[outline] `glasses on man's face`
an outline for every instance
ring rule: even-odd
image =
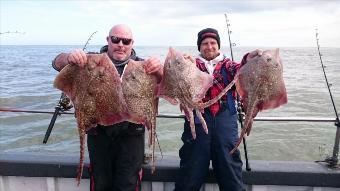
[[[123,44],[126,45],[130,45],[130,44],[132,41],[132,39],[124,38],[117,37],[115,36],[111,36],[110,38],[112,43],[117,44],[118,44],[121,40]]]

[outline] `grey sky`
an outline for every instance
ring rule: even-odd
[[[340,1],[334,1],[313,0],[307,1],[271,1],[267,0],[229,1],[206,1],[202,0],[196,1],[90,1],[83,0],[73,1],[60,0],[56,1],[42,1],[36,0],[20,1],[1,0],[0,5],[0,32],[13,31],[25,32],[26,33],[4,34],[0,35],[0,44],[83,44],[90,34],[95,31],[99,31],[92,40],[92,44],[104,44],[108,32],[113,24],[124,23],[131,27],[134,34],[136,45],[166,46],[187,45],[195,46],[197,33],[201,28],[212,27],[220,31],[222,45],[227,43],[226,21],[223,13],[228,13],[230,20],[233,40],[240,46],[271,46],[278,47],[315,46],[315,28],[319,28],[320,36],[320,43],[324,46],[340,47]]]

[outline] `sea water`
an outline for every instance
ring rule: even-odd
[[[0,50],[0,108],[11,108],[23,110],[53,111],[59,100],[61,92],[53,87],[53,81],[58,72],[51,67],[51,63],[55,56],[62,52],[68,52],[75,48],[82,48],[82,46],[13,46],[1,45]],[[249,158],[253,160],[297,160],[310,161],[321,160],[332,154],[334,144],[336,127],[332,122],[325,123],[317,122],[291,122],[255,121],[250,135],[247,139],[247,147]],[[258,117],[298,117],[335,118],[335,115],[316,48],[312,47],[291,48],[287,47],[279,47],[283,66],[283,74],[288,96],[288,103],[279,108],[258,113]],[[59,115],[47,144],[42,143],[46,130],[51,120],[52,114],[22,113],[0,112],[0,152],[21,153],[34,153],[59,155],[79,155],[79,141],[76,122],[73,115]],[[162,153],[164,157],[178,157],[178,151],[182,144],[181,135],[183,128],[183,119],[169,119],[157,118],[157,135]],[[340,48],[321,48],[325,69],[337,110],[340,110]],[[140,57],[147,58],[151,56],[158,57],[163,63],[169,47],[138,47],[134,48]],[[159,105],[159,114],[180,114],[179,107],[171,105],[161,98]],[[257,48],[270,49],[270,47],[237,47],[233,50],[235,61],[240,61],[245,53]],[[194,56],[198,54],[196,46],[188,47],[173,47],[181,51]],[[98,51],[101,46],[89,46],[86,51]],[[229,56],[229,49],[222,47],[222,52]],[[157,147],[157,157],[160,159],[161,153]],[[242,144],[239,149],[243,152]]]

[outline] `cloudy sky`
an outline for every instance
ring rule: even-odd
[[[153,0],[145,1],[129,0],[131,1],[87,0],[28,0],[24,1],[14,0],[0,0],[0,45],[15,44],[24,45],[28,44],[47,45],[69,45],[84,44],[92,32],[98,31],[90,43],[100,45],[107,43],[105,39],[109,30],[114,24],[125,23],[132,28],[135,40],[135,45],[152,46],[175,46],[188,45],[193,47],[196,43],[197,33],[201,28],[212,27],[218,29],[220,33],[222,44],[227,44],[227,28],[224,14],[227,13],[230,21],[232,33],[232,40],[239,46],[303,47],[315,46],[315,28],[318,28],[320,35],[320,44],[325,47],[340,47],[340,0],[291,0],[283,1],[255,0],[233,1],[211,0],[181,1],[177,0],[167,1],[159,1]],[[13,32],[17,31],[20,33],[5,33],[8,31]]]

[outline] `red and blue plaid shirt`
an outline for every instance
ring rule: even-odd
[[[236,73],[239,69],[240,67],[246,63],[246,58],[248,54],[246,54],[243,58],[240,64],[232,61],[228,58],[225,57],[223,60],[217,63],[214,70],[213,75],[214,82],[212,87],[208,90],[204,98],[203,97],[203,102],[209,101],[210,100],[218,95],[228,84],[224,84],[225,80],[223,79],[222,70],[223,66],[226,69],[227,73],[227,80],[229,84],[233,79]],[[217,114],[221,107],[220,100],[209,107],[210,110],[214,116]],[[196,65],[201,71],[209,73],[206,67],[204,62],[198,58],[196,58]],[[227,96],[225,95],[220,99],[223,101],[227,101]],[[232,94],[235,99],[236,95],[235,90],[232,90]]]

